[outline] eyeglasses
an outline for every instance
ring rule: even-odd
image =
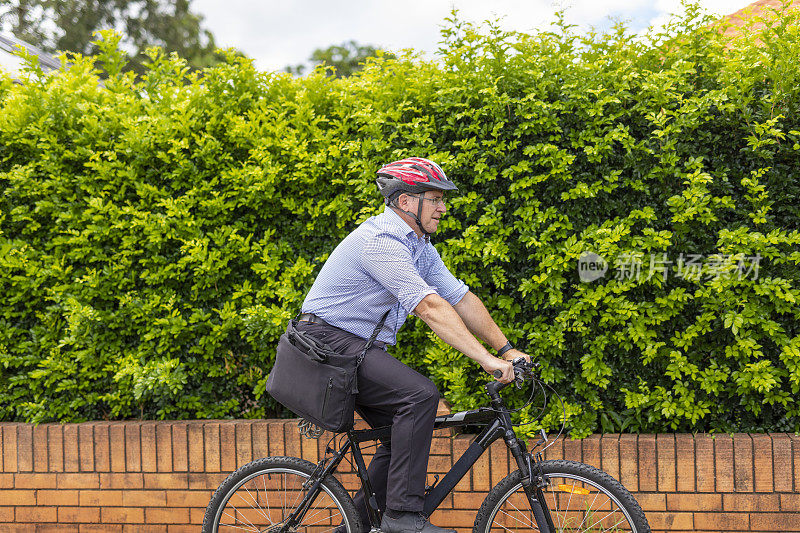
[[[444,197],[436,198],[429,198],[424,196],[424,192],[423,194],[416,195],[416,197],[430,202],[433,203],[435,208],[437,208],[441,205],[445,205],[445,199]]]

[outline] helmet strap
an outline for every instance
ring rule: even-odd
[[[430,233],[426,231],[421,222],[421,216],[423,201],[419,195],[415,195],[418,199],[418,209],[416,214],[412,212],[400,208],[397,202],[399,198],[400,194],[398,194],[391,200],[387,200],[387,205],[396,209],[412,217],[423,234],[424,238],[428,241],[430,240]],[[402,194],[407,194],[410,196],[413,194],[407,193],[400,193]]]

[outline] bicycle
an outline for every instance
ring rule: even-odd
[[[510,412],[499,392],[513,382],[520,386],[524,380],[534,380],[534,387],[545,385],[531,373],[535,365],[520,359],[514,362],[515,380],[510,383],[490,382],[485,387],[492,406],[436,417],[435,429],[480,425],[486,426],[443,478],[427,488],[423,514],[430,516],[480,457],[497,440],[503,438],[518,467],[491,489],[476,515],[473,533],[488,533],[497,531],[554,533],[630,531],[634,533],[650,533],[650,528],[642,509],[626,488],[608,474],[592,466],[570,460],[543,460],[542,451],[532,452],[548,442],[545,431],[530,453],[514,432]],[[324,458],[316,464],[294,457],[268,457],[251,462],[232,473],[216,490],[206,510],[202,532],[251,531],[263,533],[330,532],[343,524],[347,533],[353,533],[369,529],[370,533],[380,533],[381,514],[373,494],[360,444],[365,442],[389,439],[391,429],[387,427],[348,431],[341,446],[336,449],[329,445]],[[364,493],[374,497],[366,499],[370,524],[362,524],[350,495],[334,475],[339,465],[349,452],[354,462]]]

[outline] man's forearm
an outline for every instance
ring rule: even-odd
[[[478,297],[471,292],[467,292],[466,295],[453,307],[463,322],[470,332],[488,344],[497,351],[501,348],[509,341],[491,317],[487,309]]]
[[[425,297],[415,310],[416,314],[444,341],[483,366],[487,360],[494,358],[472,334],[454,308],[445,300],[439,296],[433,294]]]

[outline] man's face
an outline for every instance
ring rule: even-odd
[[[411,211],[416,213],[419,207],[419,203],[422,202],[422,210],[420,218],[421,223],[425,231],[431,234],[435,233],[438,228],[440,218],[445,214],[447,209],[444,200],[444,194],[440,191],[427,191],[422,195],[416,196],[412,196]]]

